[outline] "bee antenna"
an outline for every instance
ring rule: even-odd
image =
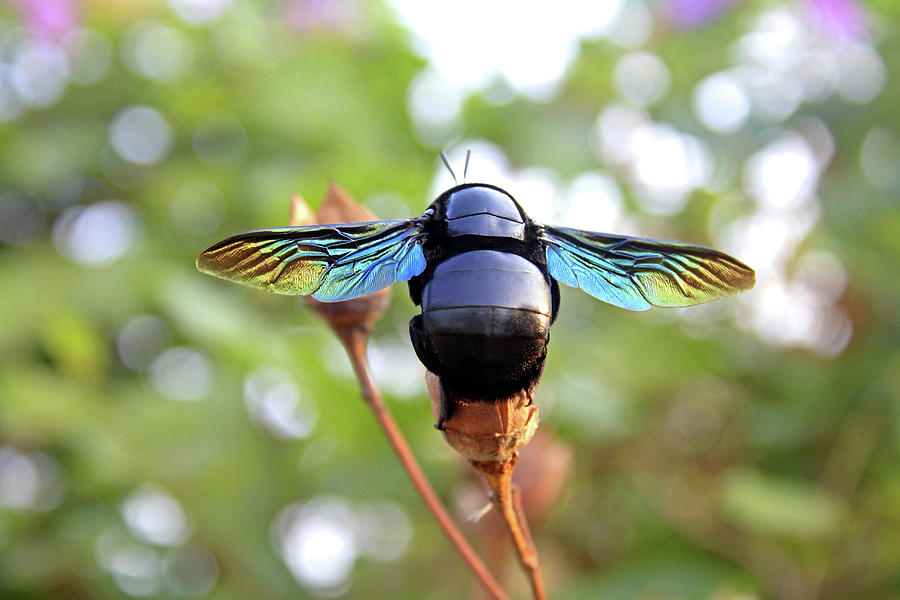
[[[471,153],[471,149],[467,150],[463,174],[463,181],[465,184],[467,173],[467,171],[470,159]]]
[[[459,183],[458,182],[457,178],[452,168],[449,163],[448,159],[444,151],[441,150],[440,157],[444,165],[450,173],[453,178],[455,183]]]

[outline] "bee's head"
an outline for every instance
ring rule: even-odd
[[[465,235],[474,235],[518,238],[523,240],[525,225],[528,219],[521,207],[509,193],[498,187],[487,184],[471,183],[456,186],[447,190],[438,197],[432,205],[437,216],[446,220],[448,234],[452,236]]]

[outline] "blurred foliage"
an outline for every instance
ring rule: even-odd
[[[508,157],[511,171],[539,168],[561,188],[586,171],[606,173],[624,191],[623,220],[641,234],[719,244],[724,226],[753,212],[745,161],[786,131],[832,149],[814,184],[813,220],[783,261],[788,279],[802,271],[804,252],[824,253],[846,280],[828,304],[853,331],[822,346],[766,332],[766,314],[793,314],[794,296],[750,296],[688,311],[627,313],[567,289],[539,395],[544,429],[575,450],[573,473],[535,532],[552,598],[647,598],[886,598],[900,595],[900,180],[900,35],[900,16],[893,2],[738,2],[693,29],[666,25],[662,2],[650,3],[652,29],[641,45],[666,61],[672,84],[645,113],[699,139],[717,160],[716,183],[694,188],[684,209],[653,214],[627,170],[605,159],[596,138],[598,116],[620,94],[612,74],[629,47],[606,38],[584,39],[556,94],[539,102],[498,77],[487,91],[466,96],[458,120],[441,135],[422,131],[409,114],[410,86],[427,63],[391,9],[378,3],[272,1],[198,2],[22,0],[2,7],[0,114],[0,586],[2,598],[256,597],[455,598],[473,593],[472,579],[429,518],[366,410],[336,339],[300,302],[240,288],[196,273],[193,258],[208,245],[236,231],[287,223],[289,196],[298,191],[315,205],[333,179],[386,219],[421,214],[440,175],[436,154],[442,146],[475,147],[487,140]],[[732,45],[764,10],[784,10],[802,20],[813,6],[839,6],[866,12],[867,33],[885,66],[886,82],[874,98],[852,103],[831,94],[767,119],[754,113],[737,131],[717,134],[703,127],[691,107],[696,84],[733,63]],[[434,430],[419,367],[407,345],[406,323],[415,311],[401,285],[374,337],[387,398],[440,494],[458,508],[471,485],[465,467]],[[71,81],[53,92],[54,59],[38,51],[28,72],[22,49],[66,44],[66,15],[93,31],[94,62],[69,64]],[[320,514],[332,537],[305,537],[310,515]],[[779,243],[779,231],[752,229],[756,247]],[[205,22],[187,9],[222,5],[227,11]],[[360,534],[361,515],[374,515],[377,544]],[[142,67],[133,48],[149,39],[151,63]],[[115,126],[128,106],[153,109],[129,114],[133,128]],[[524,583],[511,571],[508,584],[522,598]],[[800,228],[787,211],[780,224]],[[91,81],[93,65],[109,65]]]

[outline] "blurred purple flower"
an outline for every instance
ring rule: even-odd
[[[59,39],[68,32],[76,27],[79,21],[79,10],[77,0],[20,0],[20,7],[23,14],[23,19],[32,36],[38,39],[54,41]]]
[[[828,34],[837,37],[861,38],[865,36],[867,29],[865,14],[859,0],[804,0],[809,20]],[[733,5],[742,0],[664,0],[661,9],[662,17],[674,27],[683,29],[699,27],[719,18]]]
[[[732,5],[742,0],[667,0],[662,7],[662,15],[669,23],[678,28],[692,28],[700,26],[720,17]]]
[[[354,2],[346,0],[286,0],[284,8],[284,17],[290,27],[302,31],[320,29],[344,29],[355,18],[358,6]]]
[[[840,38],[863,38],[867,32],[866,20],[863,8],[857,0],[806,0],[807,9],[813,22],[824,30],[829,35]]]

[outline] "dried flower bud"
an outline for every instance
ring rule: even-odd
[[[294,193],[290,201],[290,216],[288,225],[294,227],[301,226],[314,225],[317,223],[317,219],[311,208],[301,195]]]
[[[386,288],[372,294],[339,302],[321,302],[310,297],[304,297],[304,301],[321,317],[328,322],[345,342],[353,332],[362,332],[367,336],[373,325],[384,313],[389,303],[390,290]],[[328,187],[323,202],[315,215],[302,197],[296,194],[291,198],[291,214],[289,225],[294,226],[372,221],[377,219],[373,213],[355,201],[345,190],[332,181]]]
[[[506,399],[488,402],[462,398],[446,398],[438,376],[426,371],[426,383],[435,419],[439,420],[441,414],[446,414],[447,410],[442,410],[442,405],[452,401],[454,405],[451,417],[440,423],[440,428],[451,447],[471,461],[479,463],[492,462],[509,462],[514,460],[518,449],[532,438],[539,424],[538,408],[528,391],[520,392]]]
[[[316,213],[316,220],[318,224],[341,223],[374,221],[378,218],[368,209],[354,200],[352,196],[335,182],[330,182],[326,191],[323,202]]]

